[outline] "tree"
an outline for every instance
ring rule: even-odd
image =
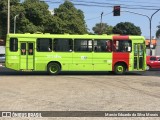
[[[7,17],[8,9],[7,4],[8,6],[8,1],[6,0],[0,0],[0,38],[5,39],[7,32]],[[18,6],[18,3],[21,1],[19,0],[10,0],[10,7],[11,11],[12,15],[11,13],[11,19],[13,14],[14,16],[14,12],[13,9],[14,11],[13,7]],[[13,22],[10,21],[10,24],[13,25]]]
[[[59,8],[58,8],[53,11],[57,14],[53,16],[49,10],[48,11],[49,6],[44,1],[38,0],[24,0],[24,2],[19,4],[20,0],[10,0],[10,7],[11,11],[10,20],[10,33],[13,33],[14,27],[14,17],[17,16],[16,23],[16,33],[30,33],[41,32],[56,33],[60,34],[61,33],[82,34],[87,33],[87,28],[84,20],[84,16],[82,11],[78,9],[75,8],[71,2],[67,1],[65,1],[63,5],[62,3]],[[7,0],[0,0],[0,38],[4,38],[4,40],[7,33]]]
[[[159,38],[160,36],[160,25],[157,26],[158,30],[156,32],[156,37]]]
[[[18,15],[16,21],[16,33],[27,33],[25,32],[33,33],[38,31],[41,32],[45,32],[46,25],[49,23],[48,20],[48,18],[52,18],[53,17],[48,9],[49,7],[46,3],[39,0],[24,0],[24,2],[19,4],[20,0],[10,0],[10,12],[11,10],[10,19],[10,33],[13,33],[14,27],[14,18],[17,14]],[[4,38],[4,40],[7,33],[7,10],[8,12],[7,5],[7,0],[1,0],[0,3],[0,38]]]
[[[106,24],[108,23],[98,23],[91,29],[93,30],[95,34],[112,34],[112,29],[113,27]]]
[[[18,32],[22,33],[27,32],[31,33],[38,32],[45,32],[45,26],[46,26],[48,22],[48,18],[52,17],[52,16],[49,10],[48,11],[49,6],[46,3],[39,0],[25,0],[23,4],[22,4],[24,8],[24,10],[23,14],[24,14],[23,18],[19,19]]]
[[[50,28],[49,26],[49,31],[52,33],[60,33],[64,34],[62,33],[78,34],[82,34],[87,33],[87,28],[84,20],[84,16],[82,11],[78,9],[76,9],[72,3],[68,1],[65,1],[64,3],[59,6],[59,8],[54,9],[55,14],[52,20],[51,18],[50,20],[53,21],[49,24]]]
[[[112,32],[115,34],[128,35],[141,35],[141,31],[140,27],[135,26],[133,23],[127,22],[120,22],[122,23],[118,23],[115,27],[114,25]]]

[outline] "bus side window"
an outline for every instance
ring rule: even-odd
[[[113,41],[110,40],[106,41],[106,50],[107,52],[111,52],[112,50],[112,42]]]
[[[16,38],[10,38],[10,51],[14,52],[18,51],[18,39]]]
[[[112,48],[115,53],[117,50],[117,48],[116,41],[113,42],[113,47]]]
[[[73,40],[72,39],[68,39],[67,37],[67,39],[63,38],[57,38],[59,39],[54,39],[53,46],[54,51],[61,52],[72,52],[73,50]]]
[[[131,52],[132,49],[131,44],[131,40],[116,40],[115,42],[114,40],[113,47],[113,51],[116,52]]]
[[[52,51],[52,39],[48,38],[38,38],[37,41],[37,51],[42,52],[47,52]]]
[[[94,49],[95,52],[101,51],[101,46],[95,46]]]
[[[81,52],[92,52],[92,40],[90,39],[75,39],[74,42],[74,51]]]
[[[52,51],[52,40],[49,40],[48,49],[48,51]]]
[[[112,50],[112,41],[111,40],[101,39],[95,39],[94,42],[94,51],[97,52],[111,52]]]

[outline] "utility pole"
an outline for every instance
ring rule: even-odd
[[[150,56],[152,56],[152,46],[151,48],[152,42],[152,35],[151,31],[152,27],[152,21],[153,15],[155,15],[160,9],[158,9],[158,10],[154,12],[151,16],[152,17],[150,17],[146,15],[134,12],[128,11],[123,11],[121,12],[126,12],[135,14],[147,17],[149,19],[149,23],[150,37],[150,46],[149,44],[150,52]]]
[[[8,0],[8,14],[7,27],[7,34],[11,33],[10,32],[10,0]]]
[[[153,15],[155,15],[160,9],[158,9],[158,10],[154,12],[151,16],[149,20],[150,20],[150,57],[152,54],[152,50],[151,46],[152,42],[151,44],[152,37],[151,28],[152,30],[151,24],[152,26],[152,21]]]
[[[101,13],[101,17],[100,28],[100,32],[102,35],[102,18],[103,12]]]
[[[14,35],[16,32],[16,19],[19,15],[18,13],[14,18]]]

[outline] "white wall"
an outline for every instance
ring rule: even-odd
[[[156,55],[159,56],[160,56],[160,39],[157,39],[157,43],[156,50]]]
[[[152,56],[155,56],[156,54],[156,50],[154,49],[152,49]],[[150,49],[146,49],[146,55],[150,55]]]
[[[0,46],[0,54],[5,54],[5,46]]]

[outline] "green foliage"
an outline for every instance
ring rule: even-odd
[[[48,15],[51,15],[48,9],[49,6],[45,3],[43,2],[38,1],[40,0],[26,0],[23,4],[23,5],[25,9],[25,14],[26,18],[30,21],[35,25],[38,26],[42,24],[45,24],[47,19],[47,17],[51,17]]]
[[[1,38],[5,39],[7,32],[7,22],[8,14],[7,16],[8,12],[8,6],[7,8],[8,4],[8,0],[0,0],[0,22],[1,20],[0,25],[0,34],[1,32],[0,37]],[[10,28],[11,28],[10,32],[13,32],[14,16],[20,12],[23,11],[23,7],[21,7],[20,2],[19,4],[20,0],[10,0]]]
[[[112,34],[112,31],[113,27],[108,25],[106,24],[108,23],[98,23],[91,29],[93,30],[95,34]]]
[[[160,25],[157,26],[158,30],[156,32],[156,37],[159,38],[160,38]]]
[[[25,33],[24,32],[34,33],[38,31],[41,32],[45,32],[44,30],[46,25],[48,21],[48,18],[52,16],[51,15],[48,9],[49,6],[44,2],[42,2],[39,0],[25,0],[23,4],[22,4],[25,10],[23,13],[25,17],[22,20],[22,17],[19,21],[19,26],[18,24],[19,32]]]
[[[82,34],[87,33],[87,28],[84,20],[84,16],[82,11],[78,9],[76,9],[72,3],[68,1],[66,1],[53,11],[57,14],[54,15],[54,17],[48,9],[50,7],[44,1],[38,0],[24,0],[24,2],[19,4],[20,0],[10,0],[10,33],[14,33],[14,19],[16,15],[16,33],[30,33],[41,32],[54,33],[61,34],[59,33]],[[8,10],[7,6],[8,2],[7,0],[0,0],[0,38],[5,38],[5,37],[7,33],[7,18]]]
[[[78,34],[82,34],[87,33],[87,28],[84,20],[84,16],[82,11],[78,9],[76,9],[72,3],[68,1],[65,1],[63,5],[62,3],[59,7],[59,8],[54,9],[55,15],[53,19],[54,19],[52,23],[52,27],[53,26],[55,27],[51,29],[52,33],[63,33]]]
[[[159,38],[160,36],[160,30],[159,28],[156,32],[156,37]]]
[[[140,27],[135,26],[133,23],[127,22],[120,22],[122,23],[118,23],[115,27],[114,25],[112,32],[115,34],[128,35],[141,35],[141,31]]]
[[[1,34],[0,38],[5,38],[5,34],[7,33],[7,25],[6,27],[7,23],[7,0],[0,0],[0,36]]]

